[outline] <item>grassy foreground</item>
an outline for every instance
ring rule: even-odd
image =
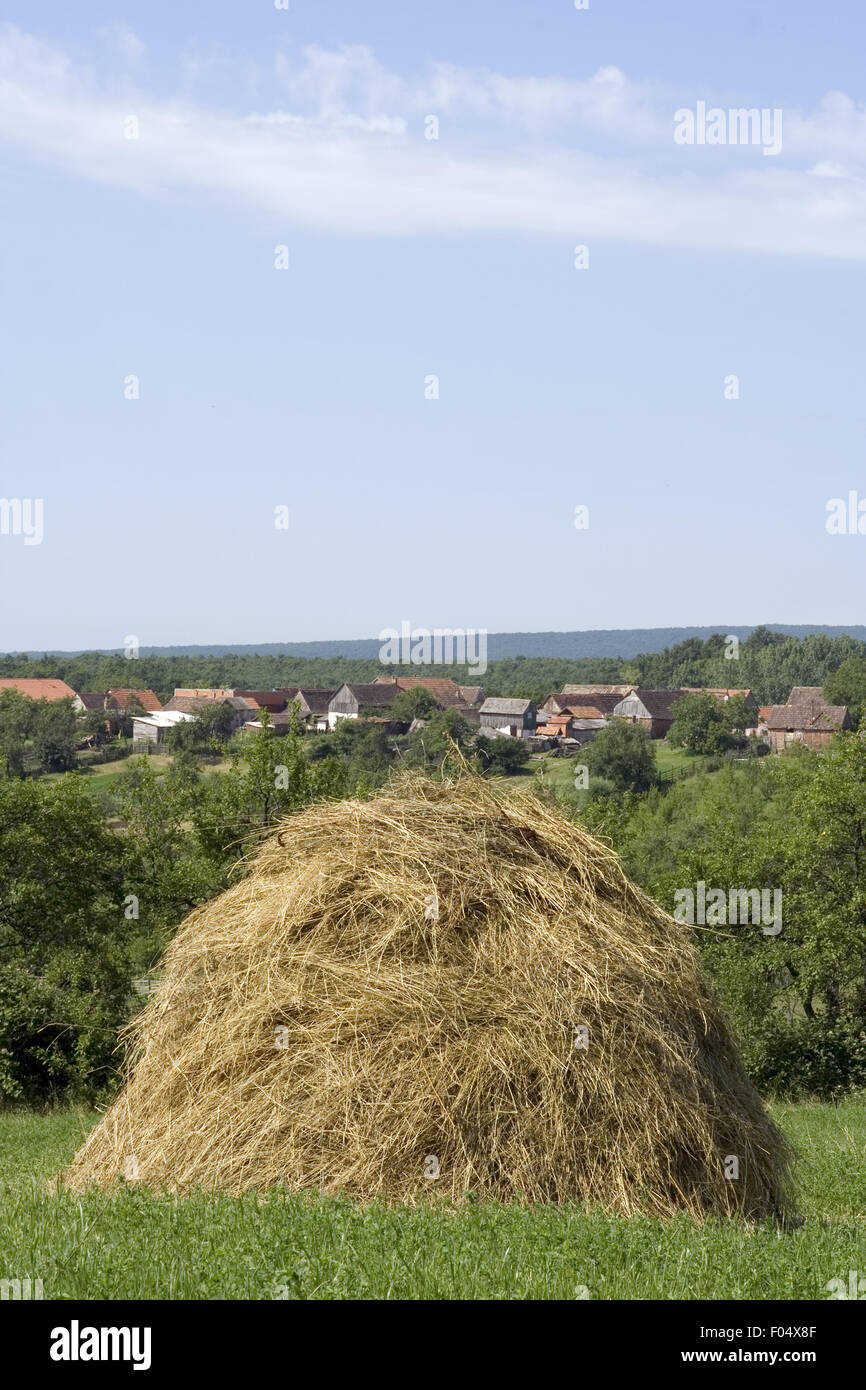
[[[778,1105],[774,1113],[797,1148],[803,1226],[790,1232],[742,1223],[610,1219],[567,1206],[533,1208],[476,1204],[389,1209],[327,1198],[197,1196],[181,1200],[122,1185],[115,1194],[92,1193],[83,1198],[44,1190],[46,1182],[70,1158],[95,1117],[86,1112],[0,1114],[0,1279],[42,1279],[45,1299],[444,1299],[448,1298],[755,1299],[826,1299],[828,1280],[848,1280],[850,1269],[866,1276],[866,1099],[831,1104]]]

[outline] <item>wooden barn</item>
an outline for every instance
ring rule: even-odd
[[[796,742],[814,750],[825,747],[839,730],[852,728],[852,721],[846,706],[829,705],[824,698],[820,687],[793,687],[788,704],[771,706],[766,723],[766,736],[772,751],[780,751]]]
[[[534,734],[537,722],[537,710],[534,702],[529,699],[488,697],[480,707],[480,727],[495,730],[516,737],[525,737]]]
[[[645,729],[651,738],[664,738],[673,723],[675,702],[683,696],[681,689],[662,691],[637,688],[616,704],[612,712],[613,717],[622,718]]]
[[[401,693],[400,687],[394,682],[372,683],[343,683],[328,703],[328,726],[333,729],[338,721],[343,718],[359,718],[365,715],[382,716],[384,711],[390,709],[396,699]]]
[[[297,703],[300,720],[306,727],[320,732],[328,729],[328,714],[330,702],[337,692],[332,688],[293,688],[282,691],[286,699],[287,706]]]

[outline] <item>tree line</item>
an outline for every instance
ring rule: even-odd
[[[757,627],[746,641],[732,646],[724,633],[684,641],[661,652],[625,659],[609,658],[515,657],[490,663],[483,676],[473,676],[467,667],[412,666],[412,675],[450,676],[459,684],[483,684],[489,695],[520,696],[540,701],[566,684],[625,683],[660,689],[696,686],[751,688],[761,704],[783,701],[794,684],[822,686],[848,659],[866,660],[866,643],[844,636],[813,634],[798,638]],[[0,676],[52,677],[64,680],[76,691],[101,691],[114,687],[150,688],[163,700],[169,699],[176,687],[211,686],[258,690],[296,686],[335,688],[344,682],[370,682],[387,670],[406,675],[405,668],[386,668],[377,659],[309,658],[262,654],[125,658],[120,655],[88,654],[77,656],[0,656]]]

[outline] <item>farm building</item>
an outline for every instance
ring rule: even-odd
[[[634,684],[610,684],[596,683],[594,684],[567,684],[563,686],[561,693],[570,696],[616,695],[618,700],[623,698],[636,688]]]
[[[772,750],[780,751],[794,743],[801,743],[812,749],[824,748],[840,729],[851,729],[852,723],[847,706],[834,706],[827,703],[819,687],[793,687],[787,704],[770,707],[766,723],[767,738]]]
[[[612,713],[614,717],[622,718],[645,729],[651,738],[663,738],[670,728],[674,718],[673,706],[683,693],[680,689],[663,691],[635,689],[614,707]]]
[[[550,716],[546,723],[538,726],[536,732],[540,738],[555,739],[563,743],[574,743],[581,744],[592,741],[600,730],[606,726],[606,719],[597,712],[589,715],[570,711],[560,715]]]
[[[51,678],[1,678],[0,683],[0,695],[7,689],[17,690],[19,694],[36,701],[45,700],[50,702],[68,699],[72,700],[74,709],[81,711],[85,706],[78,694],[62,680]]]
[[[174,698],[192,698],[214,700],[222,700],[235,696],[236,691],[230,688],[199,687],[201,688],[174,688]]]
[[[168,732],[179,723],[193,719],[194,715],[177,710],[164,709],[148,715],[133,717],[133,751],[149,751],[164,744]]]
[[[328,712],[330,702],[336,693],[336,689],[316,688],[296,688],[282,691],[286,698],[287,705],[297,704],[300,720],[307,727],[321,732],[328,730]]]
[[[107,693],[106,698],[110,703],[105,708],[114,708],[122,712],[126,711],[130,705],[135,703],[149,713],[153,713],[162,709],[162,704],[154,692],[148,689],[128,689],[110,688]]]
[[[191,695],[180,694],[176,691],[174,696],[164,707],[164,712],[180,712],[194,716],[200,710],[222,704],[231,706],[233,713],[231,725],[231,732],[237,731],[255,714],[257,707],[253,702],[243,697],[215,692],[212,696],[207,694]]]
[[[451,678],[421,677],[396,677],[387,675],[377,677],[374,684],[395,685],[401,692],[420,687],[430,691],[440,708],[456,707],[463,703],[459,687]]]
[[[272,714],[280,712],[285,709],[287,701],[287,691],[279,690],[261,691],[235,690],[232,695],[247,700],[253,708],[266,709]]]
[[[511,736],[524,737],[535,733],[537,718],[537,710],[533,701],[526,699],[491,697],[486,699],[480,708],[480,724],[482,729],[495,729]]]
[[[549,695],[539,709],[539,714],[550,715],[561,715],[577,707],[593,707],[597,713],[594,717],[602,717],[611,713],[624,696],[608,689],[593,690],[589,688],[565,687],[563,691]],[[624,693],[628,694],[634,687],[624,687]]]
[[[544,738],[566,738],[572,736],[573,717],[569,714],[549,715],[546,723],[539,724],[536,729],[537,736]]]
[[[395,682],[374,682],[372,683],[343,683],[335,693],[328,704],[328,725],[332,730],[340,719],[362,717],[366,714],[380,714],[391,707],[401,691]]]
[[[107,695],[103,692],[80,692],[79,698],[85,711],[92,712],[104,712],[106,708],[106,703]]]
[[[606,718],[596,718],[572,717],[570,738],[576,743],[581,745],[593,741],[599,732],[606,727],[607,722]]]
[[[129,689],[112,689],[106,692],[80,692],[80,698],[85,710],[92,712],[108,712],[127,713],[131,707],[132,712],[154,713],[162,709],[162,704],[153,691],[146,689],[139,690]]]

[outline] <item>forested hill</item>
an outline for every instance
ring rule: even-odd
[[[716,634],[734,635],[742,642],[757,630],[756,626],[732,625],[728,626],[670,627],[642,629],[579,630],[566,632],[535,632],[489,633],[487,637],[487,658],[492,662],[518,657],[547,658],[570,660],[593,658],[631,659],[642,655],[662,653],[692,639],[706,640]],[[141,655],[171,658],[244,657],[268,656],[309,660],[328,660],[337,659],[377,661],[381,644],[379,638],[298,642],[243,644],[212,644],[173,646],[141,646]],[[866,641],[866,626],[841,627],[831,626],[767,624],[767,628],[775,633],[798,638],[823,634],[833,637],[848,635],[859,641]],[[59,659],[88,655],[77,650],[53,653]],[[38,657],[42,652],[14,654]],[[112,655],[109,651],[101,649],[98,655]]]
[[[855,636],[866,629],[852,629],[850,635],[835,635],[822,631],[799,636],[761,628],[719,631],[703,640],[696,635],[660,651],[647,651],[630,657],[597,655],[573,658],[551,655],[490,656],[487,672],[478,677],[466,669],[437,666],[384,667],[378,659],[378,643],[373,654],[361,658],[343,655],[305,657],[290,653],[249,652],[153,655],[145,651],[137,660],[99,653],[32,657],[0,656],[0,676],[61,677],[76,691],[103,691],[111,687],[152,688],[164,701],[177,686],[223,686],[256,691],[288,686],[335,687],[343,681],[368,681],[388,670],[400,674],[452,676],[461,683],[483,683],[488,694],[525,696],[539,701],[568,683],[630,682],[651,688],[674,688],[684,686],[751,687],[760,703],[784,701],[793,684],[823,686],[842,664],[856,657],[854,678],[859,680],[859,662],[866,672],[866,642]],[[727,636],[747,634],[734,658],[725,657]],[[848,701],[843,681],[836,680],[837,698]]]

